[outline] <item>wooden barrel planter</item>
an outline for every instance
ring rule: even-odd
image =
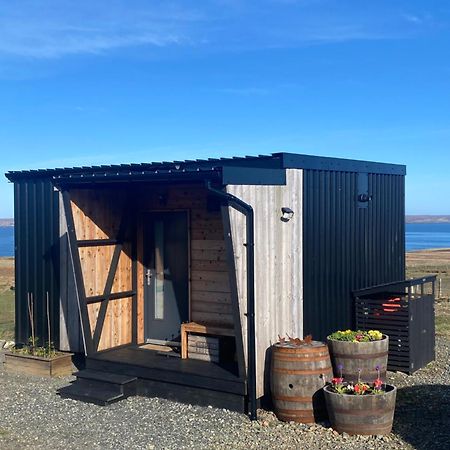
[[[378,376],[377,365],[380,369],[380,377],[385,383],[386,379],[386,372],[388,357],[389,337],[383,334],[383,339],[375,341],[365,342],[337,341],[337,340],[327,339],[334,372],[335,376],[340,377],[341,373],[339,366],[342,366],[342,376],[347,382],[357,382],[360,369],[360,381],[372,383]]]
[[[346,433],[350,435],[385,435],[390,433],[392,429],[394,415],[397,390],[395,386],[390,385],[386,385],[386,392],[382,394],[368,395],[353,395],[339,394],[331,391],[329,386],[324,387],[325,399],[329,418],[332,428],[340,433]]]
[[[326,409],[323,394],[323,387],[326,381],[332,377],[331,363],[327,346],[323,342],[312,341],[311,343],[297,345],[291,342],[282,342],[275,344],[272,348],[271,375],[270,379],[272,398],[276,415],[280,420],[304,423],[313,423],[326,417]]]

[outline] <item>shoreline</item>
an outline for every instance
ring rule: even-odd
[[[450,252],[450,247],[439,247],[435,248],[421,249],[410,250],[406,250],[405,252],[406,254],[413,253],[428,252],[433,253],[446,252]]]
[[[405,251],[405,255],[414,254],[412,255],[428,253],[437,254],[444,254],[449,253],[449,258],[450,256],[450,247],[435,247],[437,248],[417,249],[411,250],[407,250]],[[7,259],[14,259],[16,255],[0,255],[0,258]]]

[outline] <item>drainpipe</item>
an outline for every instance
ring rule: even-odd
[[[254,217],[253,208],[242,200],[233,195],[211,187],[211,182],[207,181],[206,185],[209,192],[223,199],[232,207],[246,216],[246,244],[245,242],[247,261],[247,350],[248,368],[247,381],[249,400],[249,416],[251,420],[257,420],[256,391],[256,362],[255,339],[255,304],[254,281]]]

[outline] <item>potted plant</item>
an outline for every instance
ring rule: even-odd
[[[347,368],[343,375],[348,382],[355,382],[360,379],[365,382],[369,382],[377,377],[385,381],[386,379],[386,370],[388,357],[389,337],[377,330],[361,331],[344,330],[346,331],[337,331],[328,336],[327,339],[335,377],[340,373],[340,366]],[[372,368],[379,367],[378,373]]]
[[[397,390],[395,386],[386,384],[380,379],[380,367],[375,367],[378,377],[371,383],[362,382],[359,378],[356,383],[347,383],[342,376],[333,378],[331,383],[327,384],[323,389],[327,408],[332,428],[341,433],[368,435],[385,435],[390,433],[392,429]]]
[[[28,293],[28,311],[31,329],[31,336],[26,345],[16,345],[5,353],[5,369],[12,372],[24,372],[32,375],[47,376],[63,376],[72,374],[72,353],[57,352],[51,340],[51,331],[49,315],[49,297],[47,292],[47,313],[48,341],[43,345],[39,345],[39,338],[35,336],[34,313],[34,305],[33,294]]]

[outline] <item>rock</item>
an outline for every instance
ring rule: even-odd
[[[0,340],[0,350],[3,349],[4,346],[6,342],[5,340]]]
[[[3,347],[5,349],[11,349],[13,346],[14,348],[15,342],[13,341],[6,341],[6,342]]]

